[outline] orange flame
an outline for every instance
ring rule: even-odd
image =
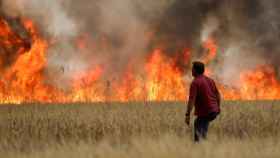
[[[233,89],[229,90],[225,88],[221,87],[225,99],[235,100],[239,99],[246,100],[260,100],[258,99],[267,100],[271,100],[280,99],[280,84],[279,80],[277,80],[275,71],[272,66],[266,65],[262,66],[260,66],[253,70],[244,71],[240,76],[240,87],[237,89]]]
[[[218,49],[216,44],[214,40],[215,39],[209,38],[203,45],[204,48],[207,49],[208,53],[202,60],[203,62],[207,64],[208,63],[214,59],[215,59],[216,55],[217,55],[217,51]]]
[[[150,60],[146,66],[147,76],[148,99],[149,100],[163,101],[178,100],[184,100],[186,96],[186,92],[185,85],[183,78],[182,79],[183,75],[177,67],[176,69],[175,63],[176,61],[170,59],[164,56],[160,50],[155,50]]]
[[[32,46],[30,50],[22,49],[15,49],[17,55],[16,59],[10,66],[6,67],[0,64],[1,75],[0,82],[0,103],[44,102],[45,103],[58,102],[62,103],[69,102],[97,102],[120,101],[124,102],[131,101],[184,101],[187,97],[188,86],[191,80],[186,78],[183,70],[178,64],[182,59],[184,65],[188,65],[191,57],[191,49],[184,49],[179,56],[173,57],[166,56],[162,49],[156,49],[152,51],[141,71],[133,69],[133,63],[129,63],[126,70],[120,78],[112,79],[105,76],[105,69],[100,65],[95,66],[87,71],[78,73],[73,79],[71,89],[63,90],[47,83],[47,78],[45,73],[47,60],[46,54],[48,47],[48,42],[41,37],[37,31],[32,21],[28,20],[24,20],[24,25],[31,35],[32,39]],[[225,99],[280,99],[280,83],[276,76],[276,73],[272,66],[266,65],[257,67],[255,70],[245,70],[240,75],[240,87],[235,88],[230,88],[218,83],[219,86]],[[0,36],[2,40],[0,43],[4,48],[9,48],[15,45],[21,45],[22,41],[13,31],[4,20],[0,20]],[[206,55],[203,57],[203,61],[207,64],[216,59],[218,47],[214,39],[210,38],[202,45],[208,50]],[[78,48],[85,49],[87,43],[84,39],[78,39]],[[211,75],[211,69],[207,72]]]

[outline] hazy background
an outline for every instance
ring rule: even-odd
[[[48,39],[54,41],[50,46],[48,54],[48,72],[56,77],[53,81],[66,81],[78,72],[93,68],[98,65],[102,65],[106,71],[105,77],[112,76],[117,76],[126,70],[128,64],[133,63],[133,68],[140,73],[147,58],[154,48],[162,48],[167,55],[171,57],[185,48],[192,48],[192,59],[200,59],[206,52],[202,47],[203,41],[210,37],[214,38],[217,42],[219,47],[217,58],[208,65],[214,69],[214,76],[218,78],[226,84],[231,85],[238,80],[240,72],[246,69],[252,69],[264,64],[272,64],[279,71],[279,66],[278,62],[280,55],[279,48],[280,2],[276,0],[166,0],[151,1],[147,0],[54,0],[4,0],[2,7],[3,12],[10,17],[26,16],[36,21],[42,34]],[[83,49],[77,48],[77,40],[83,40],[87,43]],[[63,73],[56,73],[63,68]]]

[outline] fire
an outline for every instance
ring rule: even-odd
[[[216,57],[218,48],[217,47],[216,43],[215,43],[214,39],[210,38],[206,40],[207,41],[203,43],[203,47],[207,49],[208,52],[202,60],[204,63],[208,63],[212,61]]]
[[[272,66],[266,65],[262,66],[258,66],[255,70],[249,70],[245,72],[240,75],[240,85],[241,85],[238,90],[236,90],[228,91],[224,90],[225,98],[228,99],[238,99],[255,100],[260,99],[269,100],[280,99],[280,83],[277,79],[276,77],[276,73]]]
[[[183,78],[182,79],[183,75],[177,67],[176,69],[175,63],[173,63],[177,61],[171,60],[163,56],[161,51],[159,50],[155,50],[150,60],[146,66],[146,68],[148,79],[147,83],[148,93],[148,100],[158,100],[162,101],[179,100],[184,100],[186,96],[186,92],[185,85]]]
[[[9,69],[2,67],[1,68],[3,72],[2,76],[2,83],[1,88],[2,86],[1,97],[1,102],[5,103],[6,102],[18,103],[18,102],[34,100],[31,96],[36,96],[38,101],[44,101],[40,93],[34,93],[34,89],[37,89],[41,84],[42,80],[42,76],[40,72],[44,66],[46,60],[44,54],[46,47],[46,42],[38,38],[35,39],[35,31],[34,34],[34,42],[32,48],[26,52],[26,48],[24,48],[22,39],[21,39],[9,28],[6,22],[5,25],[1,25],[1,37],[9,37],[11,36],[15,38],[7,38],[8,42],[6,43],[14,45],[16,43],[23,46],[18,49],[13,53],[16,54],[17,58],[15,62],[11,65]],[[4,45],[4,47],[9,48],[9,45]]]
[[[33,22],[27,19],[23,20],[22,24],[29,33],[31,45],[30,50],[26,45],[26,41],[16,34],[6,21],[3,19],[0,20],[0,38],[1,36],[0,46],[6,49],[8,56],[14,55],[13,62],[5,62],[5,56],[0,56],[0,70],[1,74],[0,83],[0,103],[12,103],[35,102],[49,103],[56,102],[60,103],[71,102],[100,102],[119,101],[123,102],[134,101],[185,101],[188,93],[188,86],[191,82],[190,78],[180,66],[183,58],[183,65],[190,65],[191,54],[191,50],[187,48],[174,57],[167,56],[163,49],[158,48],[153,50],[147,57],[146,61],[141,70],[134,68],[133,62],[127,64],[127,69],[122,74],[116,78],[111,78],[106,76],[106,70],[101,64],[93,66],[87,70],[79,73],[74,76],[68,89],[61,89],[47,82],[46,70],[47,66],[47,52],[50,43],[39,34]],[[272,66],[268,65],[258,66],[255,70],[245,70],[240,75],[239,87],[227,87],[220,83],[218,84],[225,99],[231,100],[236,99],[254,100],[257,99],[280,99],[280,83],[276,76],[276,72]],[[217,57],[218,47],[214,38],[210,38],[202,45],[207,51],[203,58],[203,60],[207,65]],[[77,39],[77,47],[84,50],[87,44],[86,38]],[[207,69],[207,74],[212,75],[212,71]],[[106,47],[105,43],[102,47]]]
[[[99,81],[101,77],[102,69],[97,69],[93,72],[93,76],[87,73],[85,78],[87,81],[95,76],[96,81],[85,82],[89,84],[83,87],[79,86],[76,92],[78,91],[80,95],[76,95],[79,99],[74,101],[119,101],[123,102],[134,101],[166,101],[183,100],[186,96],[186,92],[185,85],[182,72],[177,68],[176,68],[174,60],[171,60],[163,55],[162,49],[156,49],[149,58],[145,66],[145,69],[142,73],[146,75],[144,76],[132,70],[132,64],[128,64],[128,68],[124,73],[122,79],[111,81],[109,80],[105,82]],[[81,80],[76,83],[79,83],[83,80]]]

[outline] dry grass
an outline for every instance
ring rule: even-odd
[[[210,134],[210,138],[207,142],[200,144],[193,144],[191,138],[192,130],[184,125],[184,119],[185,105],[182,103],[153,103],[146,105],[141,103],[102,105],[104,104],[64,105],[48,105],[40,106],[36,105],[16,106],[4,106],[0,107],[0,157],[44,157],[48,158],[57,157],[86,157],[109,158],[124,158],[133,157],[137,158],[152,157],[157,157],[161,158],[168,157],[226,157],[280,157],[280,114],[280,102],[225,102],[223,106],[223,114],[211,125]]]

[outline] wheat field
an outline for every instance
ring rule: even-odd
[[[249,102],[234,101],[230,102],[224,102],[222,108],[222,113],[210,127],[208,140],[198,144],[193,143],[192,138],[192,127],[187,127],[184,123],[184,115],[186,107],[183,103],[130,103],[124,104],[118,103],[104,104],[100,103],[52,105],[31,104],[21,105],[2,105],[0,108],[0,157],[15,158],[25,157],[36,158],[73,158],[79,157],[92,158],[182,158],[191,157],[195,158],[208,157],[224,158],[249,157],[264,158],[262,157],[276,158],[280,158],[280,102],[276,101],[267,101]]]

